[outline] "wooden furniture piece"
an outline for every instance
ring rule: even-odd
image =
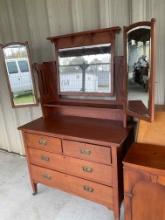
[[[136,143],[131,146],[129,151],[124,161],[124,190],[125,200],[125,220],[142,220],[146,219],[155,220],[164,220],[165,218],[164,205],[165,207],[165,150],[165,132],[164,128],[165,116],[165,110],[164,106],[156,106],[155,118],[152,123],[147,121],[141,120],[139,121],[137,131]]]
[[[120,205],[123,198],[123,176],[122,161],[128,149],[134,140],[134,123],[128,123],[125,106],[126,100],[126,88],[124,70],[124,57],[116,57],[114,49],[115,47],[115,34],[121,30],[117,27],[102,29],[59,36],[47,38],[55,45],[56,62],[47,62],[40,64],[33,64],[37,73],[40,93],[40,99],[43,115],[44,116],[19,128],[22,132],[25,146],[31,182],[34,195],[37,191],[37,184],[42,183],[48,186],[55,187],[75,194],[102,204],[110,208],[114,211],[115,220],[120,220]],[[72,84],[75,79],[75,85]],[[102,74],[98,73],[102,70]]]
[[[125,220],[147,220],[145,219],[154,220],[165,220],[165,208],[164,210],[165,204],[165,146],[154,145],[141,143],[134,143],[130,149],[124,161],[124,182]]]
[[[129,147],[133,141],[133,129],[129,128],[123,128],[122,123],[115,121],[101,119],[70,116],[65,116],[55,115],[45,118],[40,118],[20,128],[23,134],[31,182],[34,195],[37,191],[37,184],[42,183],[48,186],[55,187],[71,193],[75,194],[102,204],[113,210],[114,214],[116,220],[119,220],[120,212],[120,206],[123,196],[122,162],[123,159]]]
[[[156,20],[151,18],[151,21],[145,21],[135,23],[130,25],[131,26],[124,27],[124,53],[125,65],[126,87],[126,95],[127,99],[126,106],[126,110],[128,115],[139,118],[149,121],[154,121],[154,93],[156,70]]]
[[[82,32],[47,38],[55,45],[56,62],[45,62],[41,64],[33,64],[38,76],[38,85],[40,92],[40,99],[43,115],[44,116],[19,128],[22,132],[23,136],[28,164],[31,183],[34,195],[37,191],[37,184],[40,183],[66,191],[100,203],[110,208],[114,211],[115,220],[120,220],[120,205],[123,198],[123,176],[122,161],[128,150],[134,140],[134,124],[128,122],[126,107],[127,98],[126,89],[126,78],[124,72],[126,65],[125,61],[126,57],[115,57],[115,36],[120,30],[119,26],[110,28]],[[141,23],[150,28],[152,48],[151,67],[151,72],[150,77],[152,86],[154,76],[153,72],[155,66],[153,61],[155,32],[154,25],[154,21]],[[149,97],[153,96],[153,86],[149,87]],[[153,99],[150,99],[149,107],[152,107]],[[136,101],[136,107],[140,105]],[[137,27],[136,24],[130,27]],[[138,117],[138,114],[132,115]]]

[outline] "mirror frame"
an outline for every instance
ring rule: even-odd
[[[131,116],[148,121],[152,122],[154,119],[154,106],[155,86],[156,66],[156,29],[155,27],[156,19],[152,18],[151,21],[145,21],[139,22],[132,24],[129,26],[125,26],[124,29],[123,33],[124,45],[124,63],[125,83],[125,93],[126,91],[125,98],[126,96],[125,105],[125,110],[127,114],[127,115]],[[129,110],[128,107],[128,82],[127,84],[128,79],[128,75],[127,56],[127,35],[130,30],[142,26],[147,26],[151,28],[151,43],[150,62],[150,78],[148,87],[149,89],[149,101],[148,112],[148,116],[145,116]]]
[[[56,58],[57,67],[57,71],[58,87],[58,94],[61,95],[78,96],[82,96],[87,97],[85,96],[105,97],[114,96],[114,83],[115,85],[114,78],[114,61],[115,47],[115,43],[114,38],[110,38],[109,41],[110,42],[94,44],[92,43],[86,45],[82,45],[68,48],[57,48],[56,51],[57,60]],[[112,79],[110,81],[109,79],[109,84],[111,87],[111,91],[105,92],[92,92],[68,91],[61,91],[60,88],[60,65],[59,61],[60,57],[59,53],[60,54],[59,50],[62,49],[75,49],[77,47],[82,47],[95,46],[101,44],[110,44],[110,49],[109,54],[111,55],[111,59],[109,61],[110,69],[109,76],[111,72],[111,74],[110,78]]]
[[[54,44],[55,52],[55,56],[57,65],[56,72],[57,70],[58,91],[58,95],[61,100],[72,100],[77,101],[81,100],[81,102],[88,101],[96,102],[101,101],[102,97],[105,97],[111,99],[112,96],[112,98],[116,95],[115,80],[115,70],[114,66],[115,62],[115,52],[116,34],[120,32],[121,28],[117,26],[115,27],[107,28],[91,30],[89,31],[85,31],[68,34],[58,36],[50,37],[46,38],[49,40]],[[60,91],[59,80],[59,71],[58,54],[58,50],[60,49],[77,47],[86,46],[90,46],[98,44],[104,44],[106,43],[111,43],[111,71],[112,75],[111,76],[112,88],[110,93],[88,92],[85,93],[81,92],[62,92]]]
[[[23,42],[12,42],[5,44],[0,44],[0,47],[2,50],[3,61],[5,69],[5,73],[7,81],[8,91],[9,89],[10,98],[12,106],[12,108],[18,108],[22,107],[37,106],[39,104],[37,95],[37,91],[35,81],[33,70],[32,63],[32,61],[30,53],[30,49],[29,45],[27,41]],[[30,75],[31,75],[32,82],[33,86],[33,90],[36,102],[32,104],[27,104],[15,105],[13,99],[11,87],[8,75],[6,66],[5,61],[5,56],[3,50],[4,49],[9,46],[15,45],[16,44],[21,45],[26,47],[27,51],[31,73]]]

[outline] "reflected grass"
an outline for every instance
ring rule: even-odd
[[[25,94],[20,94],[17,96],[13,98],[14,104],[15,105],[19,105],[34,104],[35,102],[35,96],[31,93],[27,93]]]

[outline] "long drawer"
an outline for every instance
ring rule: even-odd
[[[44,168],[39,167],[32,165],[31,164],[32,178],[36,183],[39,182],[52,187],[56,187],[65,191],[70,192],[88,199],[91,200],[98,202],[109,207],[113,206],[112,198],[113,194],[113,189],[110,187],[99,184],[92,182],[79,178],[71,176]]]
[[[33,164],[47,168],[53,169],[59,171],[76,176],[90,180],[103,184],[110,186],[112,185],[112,167],[110,166],[105,165],[87,161],[82,160],[66,156],[64,156],[43,151],[30,148],[28,150],[30,158],[30,162]]]
[[[110,148],[96,145],[83,143],[79,142],[71,141],[67,140],[63,140],[62,142],[63,148],[63,153],[66,155],[79,158],[86,160],[93,161],[105,164],[111,164],[111,152]]]
[[[58,138],[56,138],[48,136],[36,134],[26,133],[26,140],[28,147],[30,147],[46,151],[56,153],[62,154],[61,140]]]

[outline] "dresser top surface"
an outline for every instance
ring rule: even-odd
[[[111,144],[117,145],[121,145],[129,134],[130,128],[123,128],[122,123],[116,121],[104,120],[100,119],[88,118],[69,116],[53,116],[55,117],[44,118],[42,117],[29,123],[19,127],[20,130],[34,132],[34,133],[38,132],[43,133],[50,135],[59,136],[63,138],[67,138],[71,139],[72,138],[76,139],[80,141],[84,141],[88,142],[92,141],[96,143],[108,146]]]
[[[134,143],[130,148],[125,159],[124,160],[124,164],[130,166],[153,168],[163,170],[165,171],[165,146],[154,145],[148,144],[138,143]]]

